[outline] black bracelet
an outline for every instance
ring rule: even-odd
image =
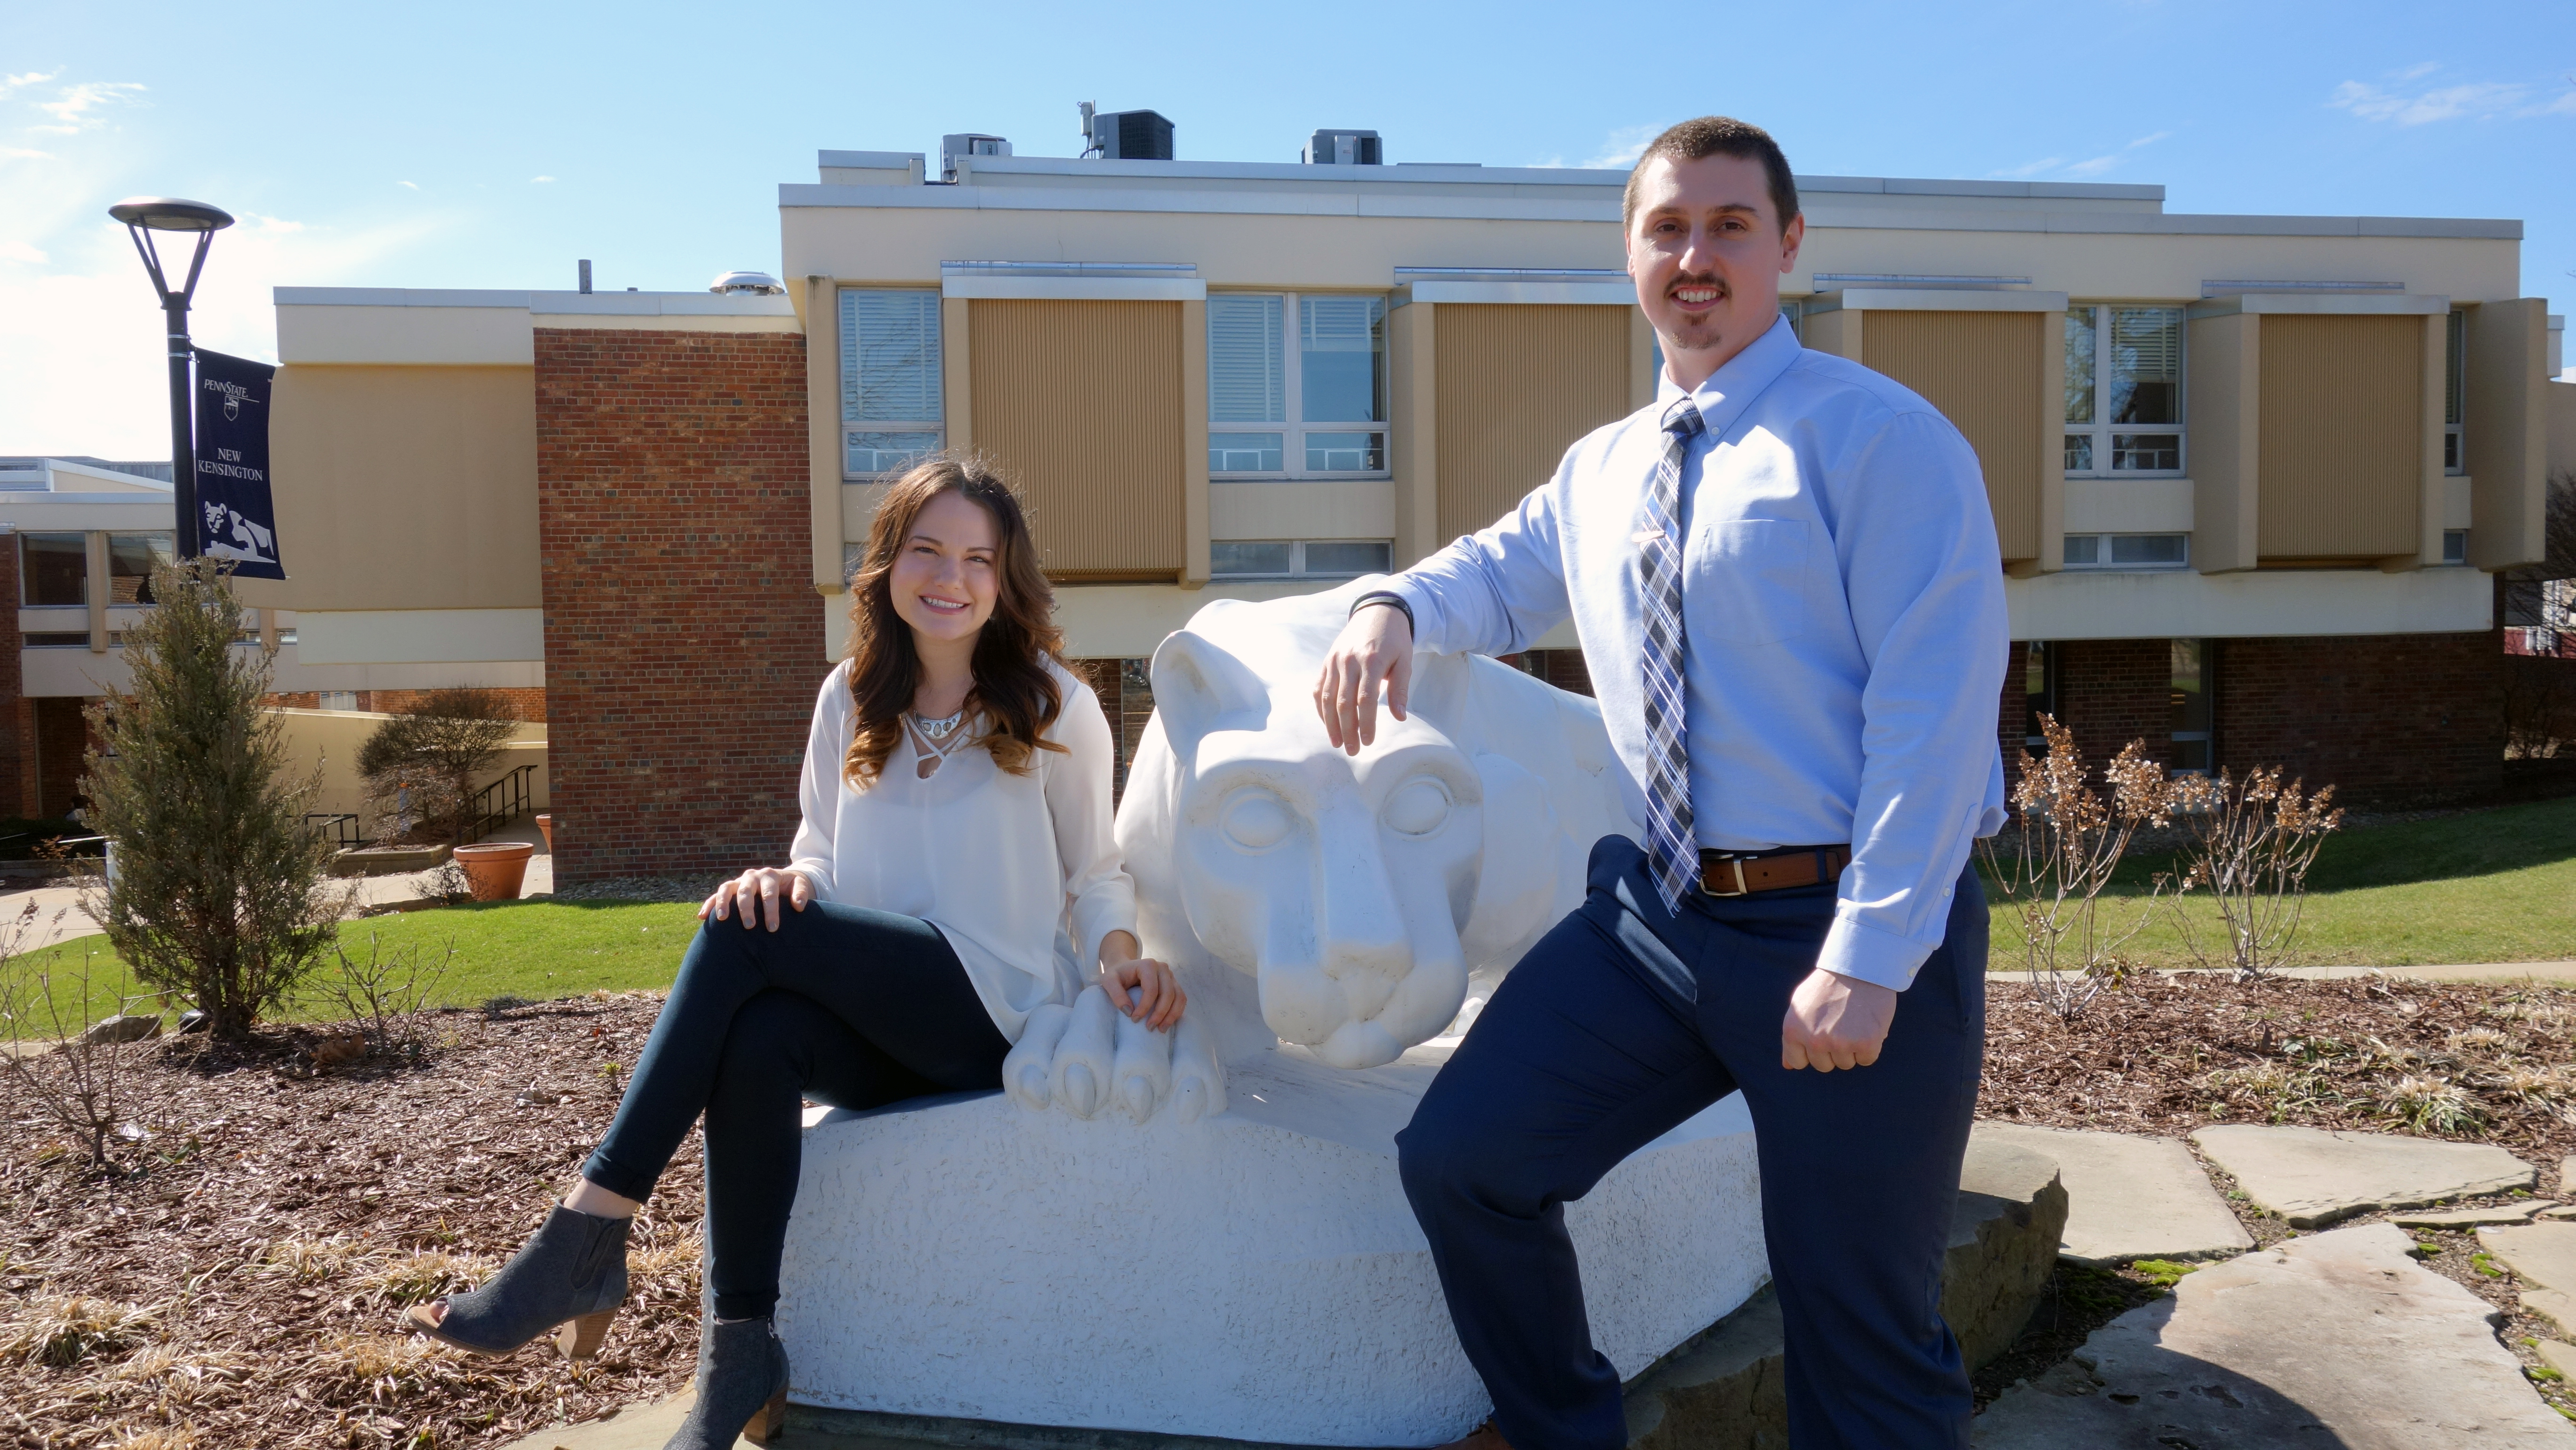
[[[1355,616],[1359,609],[1376,604],[1390,605],[1404,615],[1407,622],[1408,634],[1418,633],[1413,614],[1408,602],[1399,594],[1392,591],[1374,591],[1363,595],[1352,604],[1350,615]]]

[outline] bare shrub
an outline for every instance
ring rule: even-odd
[[[2099,899],[2140,827],[2167,825],[2174,793],[2164,766],[2147,758],[2143,740],[2126,745],[2104,773],[2112,793],[2107,803],[2089,781],[2086,763],[2070,731],[2050,715],[2040,716],[2048,754],[2040,760],[2023,751],[2012,801],[2020,815],[2018,832],[2009,848],[1999,850],[1992,838],[1980,843],[1990,871],[2022,928],[2022,964],[2033,992],[2060,1020],[2071,1021],[2117,980],[2123,968],[2118,953],[2152,918],[2163,881],[2133,921],[2105,924]]]
[[[368,950],[363,961],[351,955],[344,941],[334,943],[335,970],[324,980],[324,992],[365,1036],[371,1050],[414,1062],[425,1055],[429,1040],[428,1027],[420,1015],[455,957],[453,937],[434,962],[417,946],[386,951],[377,933],[369,932]]]
[[[2340,829],[2344,812],[2332,807],[2332,785],[2307,796],[2299,779],[2283,784],[2281,767],[2253,767],[2240,781],[2224,770],[2214,779],[2187,776],[2174,781],[2174,807],[2191,835],[2173,904],[2173,916],[2186,949],[2202,967],[2229,965],[2241,979],[2252,979],[2287,964],[2303,911],[2307,877],[2326,835]],[[2227,941],[2213,944],[2207,927],[2182,908],[2186,896],[2197,888],[2207,890],[2219,914]]]
[[[114,1171],[108,1147],[122,1136],[141,1137],[141,1131],[126,1122],[125,1081],[140,1039],[91,1032],[103,1021],[91,1010],[100,956],[84,941],[40,952],[20,952],[36,926],[38,909],[33,899],[0,935],[0,1021],[7,1040],[0,1047],[0,1063],[38,1108],[86,1149],[92,1170]],[[145,1007],[157,1018],[164,994],[155,992],[121,998],[117,1018]]]

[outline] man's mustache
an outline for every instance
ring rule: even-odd
[[[1666,287],[1667,295],[1678,289],[1689,287],[1707,288],[1717,291],[1721,297],[1731,297],[1731,288],[1718,274],[1696,274],[1684,273],[1676,276]]]

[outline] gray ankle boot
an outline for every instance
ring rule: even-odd
[[[730,1450],[738,1435],[766,1447],[781,1428],[790,1370],[786,1353],[775,1334],[772,1319],[765,1317],[724,1322],[706,1321],[702,1330],[695,1403],[689,1416],[663,1450]]]
[[[433,1322],[426,1304],[409,1311],[408,1326],[458,1348],[485,1355],[508,1354],[553,1328],[557,1347],[570,1358],[587,1358],[595,1352],[627,1291],[626,1242],[630,1219],[596,1217],[559,1206],[553,1207],[542,1227],[496,1276],[470,1292],[444,1299],[445,1315]]]

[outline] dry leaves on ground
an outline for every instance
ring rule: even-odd
[[[89,1176],[32,1104],[0,1094],[9,1129],[0,1182],[0,1444],[15,1447],[431,1447],[470,1450],[680,1388],[695,1363],[702,1172],[694,1134],[636,1230],[632,1296],[599,1359],[575,1366],[541,1341],[505,1359],[481,1360],[398,1331],[400,1309],[479,1280],[524,1241],[602,1132],[660,1003],[653,995],[602,996],[488,1015],[463,1011],[429,1014],[426,1066],[355,1064],[305,1078],[285,1073],[321,1039],[314,1032],[272,1031],[248,1051],[211,1049],[195,1038],[155,1045],[136,1062],[133,1114],[151,1137],[125,1153],[124,1177]]]

